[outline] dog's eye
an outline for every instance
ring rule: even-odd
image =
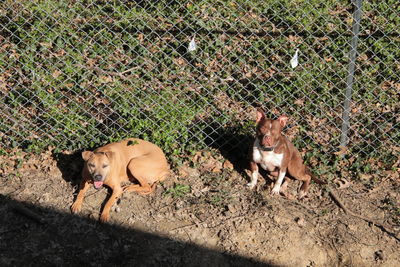
[[[87,165],[89,165],[89,167],[94,168],[95,166],[95,165],[91,163]]]
[[[109,166],[108,165],[104,165],[101,167],[105,168]]]

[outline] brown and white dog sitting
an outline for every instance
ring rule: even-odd
[[[251,182],[246,185],[252,189],[255,187],[259,175],[258,166],[259,165],[273,176],[277,177],[277,179],[272,190],[271,194],[276,195],[280,193],[282,185],[282,190],[286,189],[287,183],[287,178],[285,179],[285,183],[281,185],[286,175],[288,175],[295,179],[303,181],[299,194],[299,198],[303,198],[306,194],[312,177],[310,172],[303,163],[301,156],[299,152],[288,139],[281,134],[283,128],[286,124],[288,120],[287,116],[281,116],[276,120],[267,119],[262,109],[260,107],[257,111],[256,124],[256,137],[252,148],[250,152],[250,160]]]
[[[153,191],[157,182],[166,179],[170,171],[169,165],[163,152],[158,146],[149,142],[139,139],[132,138],[115,143],[108,144],[93,151],[86,151],[82,152],[82,156],[85,162],[82,172],[82,179],[77,197],[71,208],[72,213],[80,212],[85,193],[92,183],[96,189],[101,189],[104,184],[112,189],[112,194],[103,209],[100,219],[103,222],[108,221],[110,209],[117,200],[119,199],[123,192],[135,191],[142,194],[148,194]],[[121,183],[129,181],[136,182],[139,184],[133,184],[123,187]]]

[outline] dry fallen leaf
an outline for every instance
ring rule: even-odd
[[[344,189],[349,187],[353,184],[351,182],[346,180],[347,179],[342,178],[337,180],[334,182],[339,185],[338,189]]]
[[[371,174],[366,174],[360,173],[359,176],[360,179],[363,180],[369,180],[373,177],[372,176]]]
[[[222,168],[222,163],[215,159],[211,158],[207,160],[201,165],[201,171],[210,171],[216,173],[220,172]]]
[[[189,166],[184,165],[178,168],[178,174],[180,178],[187,177],[198,176],[199,174],[197,169],[189,167]]]
[[[333,153],[336,155],[345,155],[347,151],[347,147],[339,146],[339,151]]]
[[[222,163],[218,161],[215,161],[215,164],[213,170],[212,168],[212,172],[217,173],[221,172],[222,170]]]
[[[228,169],[233,170],[234,168],[233,164],[228,160],[226,160],[223,164],[223,168],[226,169]]]
[[[63,73],[59,70],[55,70],[57,71],[54,71],[52,75],[54,77],[52,78],[57,78]]]
[[[305,226],[306,222],[303,218],[299,217],[298,216],[295,220],[298,225],[302,227]]]
[[[298,99],[294,101],[294,104],[301,106],[303,106],[305,101],[303,98],[302,99]]]

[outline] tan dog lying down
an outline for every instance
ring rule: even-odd
[[[135,191],[144,194],[149,194],[155,189],[156,182],[164,180],[169,175],[170,169],[164,154],[162,150],[154,144],[140,139],[133,138],[114,143],[109,144],[92,151],[86,151],[82,152],[82,156],[85,162],[82,172],[82,179],[77,197],[71,208],[72,212],[75,213],[80,212],[85,193],[92,183],[96,189],[100,189],[104,184],[112,189],[112,194],[105,205],[100,218],[102,222],[108,221],[110,209],[125,191]],[[128,181],[140,183],[138,184],[129,185],[122,188],[121,183]]]

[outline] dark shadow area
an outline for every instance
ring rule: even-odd
[[[212,121],[208,121],[205,123],[206,127],[203,130],[206,136],[205,141],[206,145],[214,149],[218,149],[222,156],[228,160],[232,163],[236,171],[243,175],[245,174],[245,170],[248,166],[249,162],[248,155],[251,144],[253,141],[253,137],[249,135],[241,134],[240,131],[240,127],[222,127],[218,122]]]
[[[204,124],[208,125],[202,130],[206,135],[205,142],[207,146],[219,150],[222,156],[233,164],[234,169],[250,182],[250,178],[246,172],[249,168],[250,156],[252,145],[255,137],[249,134],[247,135],[240,133],[240,126],[230,127],[223,127],[217,122],[208,121]],[[259,168],[260,175],[266,182],[265,187],[275,181],[271,179],[267,171],[262,168]]]
[[[60,170],[62,174],[62,178],[66,181],[71,183],[72,187],[73,186],[79,185],[79,183],[81,179],[81,170],[82,172],[84,162],[81,155],[82,151],[77,151],[70,154],[62,153],[54,153],[53,155],[54,159],[56,159],[58,169]]]
[[[132,229],[128,229],[117,225],[101,224],[96,221],[64,213],[48,208],[35,206],[29,203],[24,203],[13,200],[0,194],[0,209],[2,215],[0,219],[0,266],[118,266],[122,265],[131,266],[274,266],[266,263],[257,262],[251,259],[207,249],[193,244],[181,242],[164,237]]]

